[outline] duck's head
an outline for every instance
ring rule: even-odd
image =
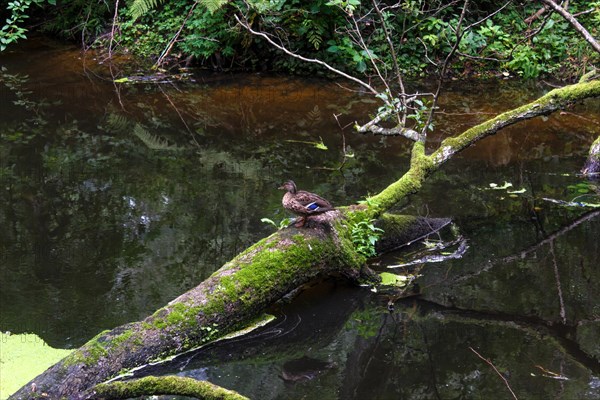
[[[296,184],[291,180],[290,180],[286,182],[281,186],[278,189],[284,190],[293,194],[295,194],[297,191]]]

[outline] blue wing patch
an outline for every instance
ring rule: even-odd
[[[317,202],[312,202],[305,206],[305,208],[311,211],[314,211],[319,209],[319,206],[315,203]]]

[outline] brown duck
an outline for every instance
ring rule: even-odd
[[[299,216],[295,224],[296,227],[301,227],[304,225],[305,221],[308,216],[322,213],[334,209],[330,202],[316,194],[307,191],[297,190],[296,184],[293,181],[289,180],[282,185],[279,189],[287,190],[282,199],[282,205],[287,209]]]

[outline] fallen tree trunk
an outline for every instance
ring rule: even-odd
[[[52,398],[84,399],[99,397],[93,390],[96,385],[127,370],[192,349],[221,337],[246,325],[268,306],[305,283],[324,275],[339,274],[353,280],[374,279],[372,272],[364,267],[366,258],[355,249],[345,215],[359,216],[365,222],[379,217],[407,196],[418,191],[429,176],[454,155],[483,138],[492,134],[509,125],[541,115],[546,115],[587,98],[600,97],[600,80],[583,80],[577,84],[554,90],[530,103],[506,112],[455,137],[444,140],[438,150],[429,155],[425,154],[425,143],[417,142],[413,145],[410,169],[398,180],[368,200],[365,205],[342,208],[310,218],[303,229],[287,228],[265,238],[236,257],[195,288],[179,297],[144,320],[128,324],[102,333],[31,381],[10,398],[15,399],[30,399],[44,394]],[[409,220],[394,218],[396,226],[415,226]]]
[[[264,309],[301,285],[310,281],[321,275],[340,274],[355,280],[360,278],[365,259],[356,253],[348,239],[338,235],[340,212],[332,211],[315,220],[311,220],[307,229],[287,228],[265,238],[236,257],[195,288],[177,298],[142,321],[131,323],[100,334],[96,337],[36,378],[11,397],[17,399],[28,399],[37,394],[44,393],[52,398],[82,399],[95,396],[93,390],[94,386],[124,371],[195,348],[242,327],[259,315]]]

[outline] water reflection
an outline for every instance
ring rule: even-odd
[[[289,178],[339,204],[348,204],[382,188],[406,168],[408,144],[404,140],[354,135],[348,125],[368,114],[373,100],[322,81],[246,75],[198,75],[195,82],[166,85],[114,85],[105,70],[88,62],[83,68],[78,51],[33,41],[3,58],[0,157],[1,320],[0,330],[36,332],[53,347],[76,347],[104,329],[141,318],[203,280],[239,251],[271,231],[259,220],[265,216],[277,221],[285,217],[276,185]],[[419,283],[421,297],[398,302],[394,314],[388,313],[384,296],[334,282],[322,283],[292,302],[273,309],[279,320],[250,337],[215,346],[162,367],[158,372],[203,377],[256,398],[384,399],[395,398],[493,398],[508,391],[500,377],[468,347],[491,359],[521,398],[598,398],[600,311],[597,261],[600,255],[600,217],[584,208],[570,208],[548,202],[544,198],[571,200],[582,194],[582,181],[575,175],[598,128],[598,103],[588,103],[568,114],[527,122],[474,146],[442,169],[401,211],[419,215],[452,217],[470,244],[466,258],[423,266]],[[548,89],[544,85],[489,82],[457,85],[448,89],[430,146],[500,110],[531,99]],[[511,182],[516,193],[491,189],[489,183]],[[327,151],[309,144],[322,140]],[[396,262],[407,255],[400,253],[389,256]],[[475,93],[495,93],[485,100]]]

